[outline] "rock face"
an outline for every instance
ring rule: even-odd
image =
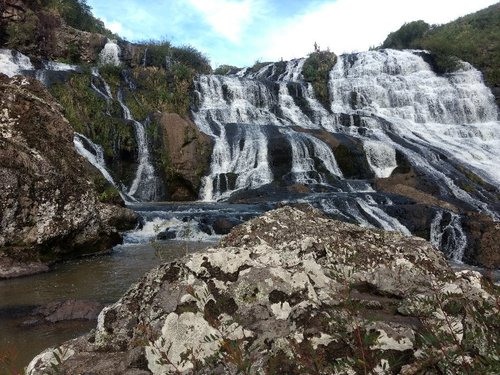
[[[173,113],[163,113],[154,118],[159,125],[162,136],[163,163],[166,185],[168,190],[167,195],[170,200],[194,200],[198,198],[198,193],[200,186],[201,178],[206,172],[209,167],[210,156],[212,150],[210,137],[200,132],[192,122],[184,119],[177,114]]]
[[[468,367],[470,373],[493,373],[498,361],[494,349],[498,342],[499,315],[494,303],[499,294],[474,271],[452,272],[441,254],[424,240],[383,231],[363,229],[357,226],[327,219],[314,209],[283,207],[236,227],[217,247],[156,268],[135,285],[117,302],[101,311],[96,330],[87,335],[46,351],[34,358],[27,370],[28,375],[43,374],[60,357],[63,363],[56,365],[60,373],[125,374],[158,374],[181,373],[212,374],[260,373],[279,374],[330,373],[346,374],[367,373],[380,374],[455,373]]]
[[[7,44],[9,48],[13,48],[33,58],[54,60],[65,59],[74,62],[83,62],[87,63],[96,62],[100,51],[106,42],[106,37],[100,34],[81,31],[67,25],[60,16],[49,9],[45,9],[39,2],[19,0],[0,0],[0,45]]]
[[[96,192],[93,180],[99,174],[90,164],[76,153],[73,142],[73,131],[62,115],[59,106],[38,81],[18,76],[10,79],[0,74],[0,192],[0,277],[18,276],[46,269],[44,263],[76,255],[106,251],[122,240],[117,229],[127,229],[134,225],[136,218],[133,212],[122,207],[101,203]]]

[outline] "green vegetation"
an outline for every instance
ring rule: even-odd
[[[5,41],[5,45],[9,48],[19,48],[19,46],[30,46],[37,42],[38,37],[38,33],[39,23],[38,18],[32,10],[27,10],[24,22],[16,23],[11,23],[7,25],[6,30]]]
[[[237,67],[230,65],[221,65],[214,70],[214,74],[219,75],[225,75],[235,73],[241,69]]]
[[[427,49],[432,53],[433,59],[432,64],[438,73],[444,73],[452,71],[459,67],[456,58],[469,62],[482,71],[484,75],[486,83],[491,86],[500,86],[500,5],[498,3],[476,13],[465,16],[447,24],[439,26],[431,26],[422,21],[416,21],[403,25],[398,31],[391,33],[383,43],[380,48],[412,48]]]
[[[381,48],[406,49],[411,48],[417,41],[422,38],[431,28],[429,24],[421,20],[403,24],[400,29],[396,31],[389,34],[386,39],[380,47]]]
[[[94,176],[93,182],[94,182],[95,189],[98,195],[99,201],[103,203],[120,204],[122,201],[118,190],[111,184],[99,173]]]
[[[138,43],[139,45],[144,47],[145,51],[147,48],[145,67],[154,67],[167,69],[172,68],[175,64],[180,64],[192,70],[197,73],[204,74],[210,74],[212,70],[209,59],[201,52],[189,45],[177,47],[173,46],[166,38],[159,40],[149,40]]]
[[[116,37],[110,31],[106,29],[102,21],[93,16],[91,9],[86,0],[35,0],[31,6],[35,9],[43,9],[48,11],[57,13],[68,25],[79,30],[103,34],[109,37]]]
[[[329,111],[330,106],[330,101],[328,87],[329,73],[337,61],[337,56],[332,52],[328,50],[322,52],[315,43],[315,51],[310,54],[309,55],[304,64],[302,72],[305,80],[306,81],[311,83],[313,87],[315,95],[319,102]]]
[[[262,62],[258,60],[254,63],[254,64],[249,70],[249,72],[254,73],[256,73],[261,69],[267,65],[271,64],[271,62]]]
[[[127,167],[133,162],[137,146],[133,127],[122,119],[122,111],[118,102],[114,101],[107,102],[96,94],[90,86],[91,78],[91,72],[87,71],[82,74],[74,75],[67,83],[54,85],[50,89],[51,93],[63,107],[63,112],[75,131],[85,135],[103,147],[105,158],[110,161],[116,173],[118,180],[127,181],[133,178],[133,169]],[[109,69],[103,69],[102,75],[111,86],[111,90],[116,92],[117,85],[121,83],[120,76],[113,76],[114,67]],[[111,195],[106,191],[107,196]]]

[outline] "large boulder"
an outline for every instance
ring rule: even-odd
[[[100,202],[94,182],[100,175],[87,161],[77,154],[73,142],[73,132],[69,124],[60,111],[60,107],[38,81],[19,76],[11,78],[0,74],[0,192],[0,277],[11,277],[46,270],[46,263],[72,256],[106,251],[122,240],[117,229],[131,228],[136,220],[136,215],[126,208]]]
[[[27,374],[36,375],[55,368],[61,373],[124,374],[159,374],[182,373],[209,374],[263,373],[276,374],[336,373],[341,374],[371,373],[378,374],[457,373],[466,368],[472,373],[491,373],[498,361],[494,351],[498,342],[499,312],[494,303],[499,294],[474,271],[452,272],[440,252],[423,239],[379,230],[371,230],[325,218],[320,212],[308,207],[295,208],[283,207],[238,226],[216,247],[158,267],[147,274],[118,301],[101,312],[96,329],[87,335],[47,350],[33,359],[27,369]]]
[[[198,194],[201,184],[201,179],[208,171],[212,149],[212,142],[209,136],[199,131],[195,124],[190,121],[174,113],[162,113],[155,116],[155,120],[159,125],[162,138],[162,153],[163,171],[165,178],[167,189],[167,195],[168,199],[177,201],[194,200],[198,198]]]

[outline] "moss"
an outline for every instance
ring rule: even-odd
[[[315,95],[318,100],[326,109],[330,111],[330,101],[328,88],[329,74],[337,60],[337,56],[333,52],[327,51],[321,51],[317,50],[309,55],[304,64],[302,72],[305,80],[311,83],[314,89]]]
[[[121,204],[122,200],[120,196],[119,191],[111,184],[100,174],[96,174],[93,179],[94,186],[98,196],[100,202],[103,203]]]
[[[51,86],[50,91],[62,106],[64,114],[75,131],[85,135],[103,147],[105,157],[113,172],[115,179],[127,183],[133,179],[133,168],[137,146],[133,126],[121,118],[122,112],[118,102],[112,101],[108,109],[106,101],[96,94],[90,86],[91,76],[90,71],[86,71],[82,74],[74,75],[68,82]]]
[[[460,165],[456,167],[459,171],[471,181],[475,183],[484,187],[489,185],[483,179],[471,171],[466,168],[466,167]]]

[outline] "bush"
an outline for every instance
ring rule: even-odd
[[[310,82],[312,85],[317,99],[328,111],[330,108],[330,101],[328,89],[329,73],[337,61],[337,57],[333,52],[327,51],[321,51],[315,48],[317,50],[310,54],[304,64],[302,73],[306,82]]]
[[[70,26],[80,30],[102,34],[112,38],[116,38],[116,35],[115,35],[105,28],[104,23],[99,19],[93,16],[91,8],[87,3],[87,0],[38,0],[30,2],[28,5],[33,9],[39,10],[42,9],[53,11],[59,14],[64,21]]]
[[[39,26],[38,18],[35,13],[30,10],[26,11],[26,16],[24,22],[20,23],[11,23],[7,25],[6,32],[7,36],[6,47],[13,49],[19,49],[23,47],[28,47],[35,43],[38,35],[37,31]]]
[[[233,74],[240,70],[238,67],[229,65],[221,65],[215,69],[214,74],[218,75],[222,75]]]
[[[172,51],[172,47],[170,42],[166,38],[159,40],[149,40],[138,43],[143,46],[145,50],[147,49],[146,57],[145,66],[153,66],[161,68],[166,68],[166,58],[171,56]]]
[[[414,48],[418,48],[418,41],[425,36],[425,35],[431,28],[431,26],[425,22],[421,20],[403,24],[400,29],[394,32],[390,33],[384,42],[382,43],[381,48],[405,49]]]
[[[191,46],[183,46],[179,47],[172,47],[172,58],[173,62],[182,64],[193,69],[196,73],[207,74],[212,73],[212,70],[209,59],[201,52]]]

